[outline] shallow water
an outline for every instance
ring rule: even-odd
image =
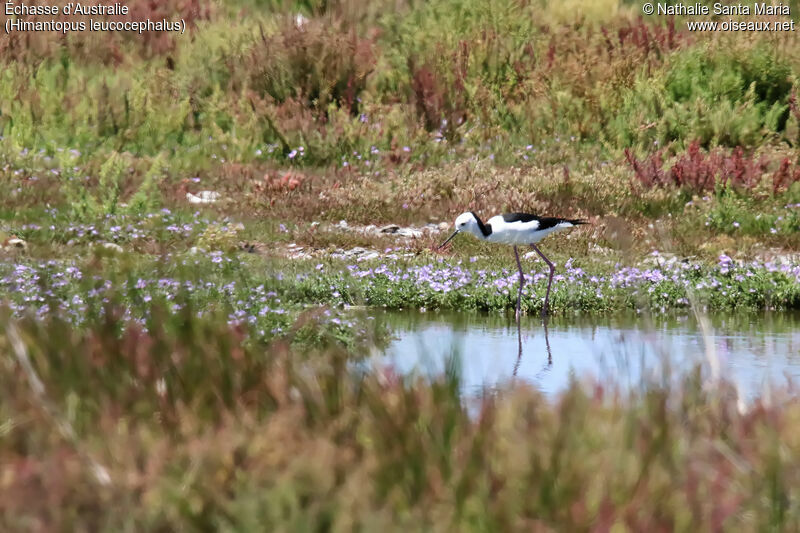
[[[767,383],[786,384],[787,378],[794,382],[800,382],[800,314],[788,313],[714,315],[708,316],[708,333],[704,337],[703,328],[694,316],[648,317],[633,314],[598,317],[571,318],[557,317],[549,319],[546,330],[540,318],[522,318],[519,338],[514,319],[473,313],[450,313],[386,312],[379,317],[389,322],[395,336],[389,347],[374,359],[375,364],[389,366],[404,376],[415,371],[426,375],[443,373],[450,355],[455,355],[460,363],[463,393],[469,396],[516,379],[529,382],[548,396],[553,397],[567,386],[572,375],[580,379],[593,377],[601,381],[627,387],[638,387],[646,379],[661,379],[663,363],[667,362],[674,376],[701,363],[710,376],[712,364],[719,368],[719,375],[734,382],[745,397],[752,397],[763,392]],[[521,357],[519,351],[519,339],[523,345]]]

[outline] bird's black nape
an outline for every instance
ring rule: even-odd
[[[481,232],[484,237],[488,237],[492,232],[492,228],[490,224],[485,224],[475,212],[471,211],[470,212],[475,219],[479,228]]]

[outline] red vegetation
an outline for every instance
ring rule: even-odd
[[[797,97],[797,93],[795,90],[790,96],[788,102],[789,107],[790,111],[797,121],[800,123],[800,106],[798,106]]]
[[[468,104],[465,97],[465,81],[467,77],[467,67],[470,55],[469,43],[461,41],[456,51],[451,54],[451,60],[444,63],[446,67],[439,66],[428,63],[417,65],[415,61],[410,61],[409,66],[412,76],[412,89],[414,94],[417,111],[424,120],[426,128],[430,131],[441,129],[448,138],[453,138],[457,125],[466,120]],[[447,122],[441,123],[444,118]]]
[[[685,188],[699,192],[713,190],[718,186],[749,190],[758,185],[765,176],[771,176],[773,192],[784,190],[795,182],[800,181],[800,167],[787,157],[782,159],[777,169],[770,174],[769,168],[775,165],[763,155],[757,159],[745,156],[744,151],[740,146],[728,151],[718,148],[709,152],[702,152],[699,142],[693,141],[685,153],[678,157],[669,169],[665,169],[662,151],[660,150],[640,160],[628,149],[624,150],[626,158],[640,184],[650,188],[655,186]]]
[[[321,111],[324,119],[328,104],[333,103],[353,114],[358,113],[358,96],[365,89],[367,76],[374,70],[376,62],[376,53],[374,39],[360,37],[354,32],[347,32],[340,28],[315,22],[310,22],[299,28],[293,23],[287,24],[275,35],[267,36],[262,32],[261,41],[252,47],[245,57],[246,70],[249,75],[249,87],[262,97],[267,96],[279,103],[297,101],[301,106],[314,109],[317,117]],[[231,71],[238,71],[236,63],[231,63]]]
[[[262,190],[266,190],[278,192],[283,192],[292,191],[300,187],[305,178],[305,176],[299,173],[293,172],[286,172],[281,175],[277,175],[272,176],[268,173],[264,174],[263,179],[263,183],[257,185],[257,189]]]

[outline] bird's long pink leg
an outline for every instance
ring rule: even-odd
[[[531,244],[531,246],[546,263],[549,267],[550,271],[548,284],[546,294],[544,305],[542,309],[542,316],[546,315],[548,311],[549,301],[549,296],[551,288],[553,278],[555,270],[555,266],[553,264],[538,248],[535,244]]]
[[[524,276],[519,257],[518,253],[518,249],[516,245],[514,247],[515,256],[518,267],[520,280],[518,293],[518,297],[516,309],[516,317],[517,321],[519,321],[521,310],[521,298],[524,281]]]

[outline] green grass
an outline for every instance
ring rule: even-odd
[[[475,250],[476,254],[464,260],[425,252],[411,259],[391,252],[378,259],[363,262],[325,259],[290,260],[239,251],[190,250],[162,244],[168,251],[158,259],[99,246],[80,246],[60,260],[17,257],[13,263],[0,264],[0,285],[17,316],[32,313],[42,317],[56,313],[83,327],[92,324],[86,308],[102,309],[108,305],[118,308],[123,320],[150,323],[153,304],[160,303],[181,317],[186,308],[195,313],[220,313],[247,326],[257,339],[269,340],[289,334],[291,324],[300,312],[326,306],[334,310],[356,305],[390,309],[441,309],[507,312],[515,307],[519,283],[511,252],[498,254],[496,249],[484,246]],[[636,266],[623,266],[612,257],[602,260],[572,259],[562,253],[551,254],[557,265],[550,305],[551,313],[604,313],[634,309],[656,312],[688,310],[690,306],[719,311],[727,310],[800,309],[799,266],[760,261],[734,261],[724,254],[714,263],[676,261],[655,254]],[[524,259],[526,278],[522,300],[522,310],[531,314],[541,311],[549,272],[541,260]],[[325,319],[340,340],[346,344],[362,336],[363,330],[349,320],[336,325]]]
[[[77,34],[60,43],[46,35],[18,44],[4,57],[4,74],[0,79],[0,128],[7,143],[33,150],[79,149],[90,157],[106,157],[115,150],[146,158],[168,153],[168,167],[176,173],[196,173],[214,166],[213,156],[247,164],[265,160],[313,166],[339,164],[353,152],[366,153],[374,146],[385,152],[409,145],[413,155],[429,164],[453,158],[448,149],[438,149],[432,134],[440,132],[459,155],[488,147],[498,157],[508,157],[517,147],[573,136],[615,157],[633,143],[648,151],[654,141],[679,148],[696,139],[708,145],[755,147],[765,142],[797,142],[797,118],[789,112],[788,98],[796,88],[799,61],[789,35],[779,47],[772,35],[757,39],[719,39],[646,24],[633,18],[633,7],[607,11],[615,15],[571,26],[553,19],[550,25],[532,22],[549,8],[501,0],[468,3],[441,0],[380,13],[368,3],[355,2],[312,9],[288,5],[279,10],[244,8],[246,15],[232,21],[218,5],[190,30],[192,37],[172,37],[163,50],[150,43],[114,42],[116,57],[107,55],[108,43]],[[300,10],[311,16],[304,30],[296,28],[284,13]],[[289,151],[303,145],[305,155],[288,160]]]

